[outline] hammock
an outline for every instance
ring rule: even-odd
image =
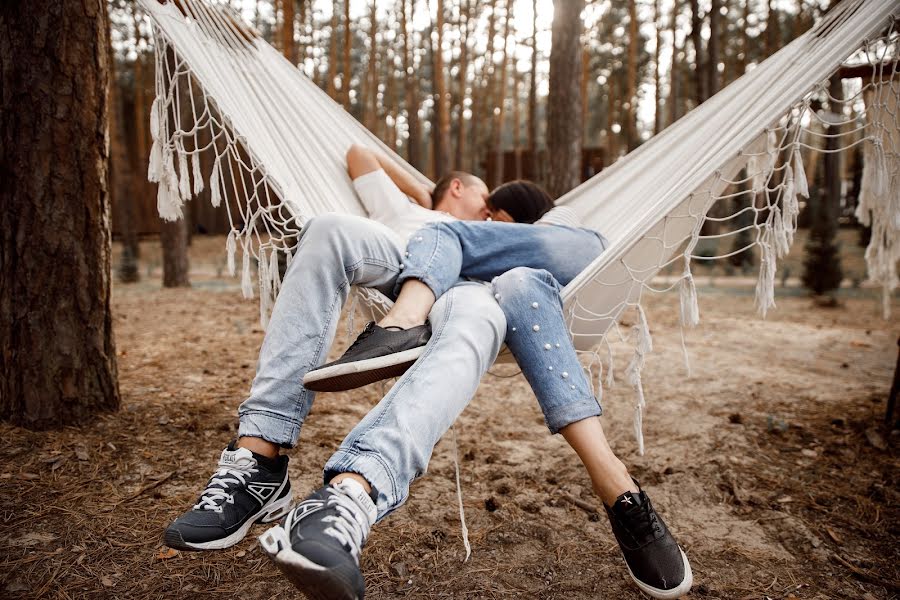
[[[607,348],[606,385],[613,385],[612,355],[606,334],[620,331],[618,322],[627,308],[636,312],[630,337],[636,349],[624,376],[636,391],[635,432],[642,453],[641,423],[644,400],[639,373],[652,344],[641,301],[643,292],[680,289],[682,327],[696,326],[699,314],[691,263],[756,249],[760,264],[755,298],[761,316],[774,306],[775,263],[790,249],[801,204],[810,195],[805,173],[814,156],[863,146],[866,161],[857,217],[874,231],[866,255],[870,279],[883,285],[885,316],[898,281],[896,266],[900,255],[900,97],[898,8],[894,0],[844,0],[814,27],[633,152],[557,201],[577,211],[584,226],[603,231],[611,246],[563,290],[564,309],[576,349],[591,353],[602,374],[598,345]],[[353,142],[379,148],[424,183],[428,181],[349,115],[227,7],[211,0],[179,0],[162,6],[155,0],[139,0],[154,24],[156,59],[156,95],[151,114],[152,148],[147,176],[158,183],[158,210],[163,219],[180,218],[183,203],[208,188],[213,205],[225,204],[232,227],[226,242],[229,272],[235,275],[237,247],[241,247],[241,288],[248,298],[255,294],[250,265],[255,260],[263,325],[280,286],[278,255],[291,259],[299,230],[308,218],[331,211],[365,216],[346,171],[345,152]],[[861,78],[849,81],[847,98],[830,96],[827,78],[843,65]],[[391,302],[370,289],[356,291],[375,310],[384,310]],[[747,240],[743,247],[718,249],[734,238]],[[673,274],[660,285],[650,282],[662,270]],[[716,244],[713,254],[698,246]]]

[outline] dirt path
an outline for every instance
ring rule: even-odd
[[[687,334],[693,373],[685,376],[673,295],[649,304],[654,349],[645,369],[647,452],[639,457],[632,431],[632,392],[620,379],[630,353],[624,344],[614,345],[618,385],[604,394],[604,425],[615,448],[647,490],[692,560],[696,598],[893,598],[900,592],[900,511],[898,439],[880,426],[897,352],[898,320],[881,321],[875,299],[848,299],[841,309],[818,309],[807,298],[783,298],[765,323],[754,317],[751,298],[719,288],[701,294],[701,326]],[[241,300],[233,284],[209,275],[189,291],[160,290],[156,279],[114,290],[114,305],[123,407],[84,428],[37,434],[0,424],[4,443],[0,452],[0,586],[4,597],[89,598],[237,597],[294,598],[294,589],[271,570],[252,536],[233,549],[211,554],[167,553],[160,540],[162,527],[195,499],[223,445],[235,434],[235,408],[248,389],[261,337],[256,303]],[[575,455],[560,437],[549,437],[528,385],[511,366],[496,366],[455,428],[473,556],[464,564],[453,478],[453,443],[449,435],[437,446],[428,475],[416,484],[408,504],[375,528],[362,560],[370,598],[637,598],[605,519],[573,505],[567,495],[596,504]],[[297,449],[290,453],[294,493],[304,494],[320,483],[322,465],[353,425],[382,395],[378,385],[352,393],[322,395],[317,401]]]

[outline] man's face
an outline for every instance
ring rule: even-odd
[[[461,220],[486,220],[490,215],[487,205],[489,191],[485,183],[479,179],[473,177],[470,184],[466,185],[461,179],[454,179],[447,192],[448,197],[443,208],[451,214]]]

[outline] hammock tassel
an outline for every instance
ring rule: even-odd
[[[191,154],[191,159],[193,175],[193,189],[194,195],[198,195],[202,193],[204,189],[204,182],[202,174],[200,158],[199,153],[195,151],[195,152]]]
[[[271,294],[274,301],[280,289],[281,282],[278,255],[279,255],[278,251],[273,249],[270,255],[269,262],[269,272],[271,279]]]
[[[151,137],[154,141],[158,141],[160,137],[160,105],[163,101],[161,96],[157,96],[151,104],[150,125],[150,131]]]
[[[257,274],[260,293],[260,322],[263,329],[267,328],[269,311],[271,304],[271,283],[269,269],[269,264],[264,247],[260,246],[258,250],[258,267]]]
[[[785,176],[785,186],[783,191],[782,212],[782,225],[788,248],[793,242],[796,218],[799,213],[799,203],[796,196],[793,171],[790,165],[786,165]]]
[[[179,192],[180,198],[184,201],[190,200],[191,196],[191,188],[187,156],[184,151],[179,151],[178,154],[179,161],[178,165],[179,177]]]
[[[793,168],[795,185],[797,195],[809,198],[809,194],[808,183],[802,156],[798,146],[794,152],[794,164]]]
[[[681,326],[694,327],[699,323],[699,309],[695,282],[689,267],[687,265],[680,285],[680,306]]]
[[[771,210],[767,226],[771,227],[774,239],[776,255],[779,258],[784,257],[788,252],[790,248],[786,230],[785,231],[784,220],[779,206],[773,206]]]
[[[243,248],[242,280],[241,285],[242,294],[245,299],[253,298],[253,290],[250,272],[250,253],[248,247],[247,248],[248,243],[246,240],[242,242]]]
[[[148,171],[147,177],[149,182],[159,182],[162,178],[162,174],[163,160],[161,146],[158,140],[155,140],[152,145],[149,158]]]
[[[220,163],[218,157],[214,162],[210,180],[211,203],[213,207],[219,207],[221,203],[220,176]]]
[[[236,273],[235,259],[236,247],[236,238],[235,240],[236,233],[233,228],[229,232],[226,241],[227,265],[227,270],[230,276],[234,277]]]
[[[755,292],[755,299],[758,312],[761,317],[765,318],[767,311],[771,308],[775,307],[774,292],[774,284],[776,268],[776,257],[769,238],[769,234],[767,232],[759,244],[761,252],[761,260],[759,276]]]

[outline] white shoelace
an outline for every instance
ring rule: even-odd
[[[242,468],[229,464],[224,464],[220,462],[217,469],[197,503],[193,508],[197,510],[212,510],[216,512],[222,512],[221,502],[233,502],[232,495],[228,490],[231,484],[243,485],[250,476],[258,471],[255,464]]]
[[[353,499],[340,492],[331,494],[327,501],[327,506],[336,508],[338,514],[324,517],[321,522],[332,524],[323,532],[334,538],[343,545],[350,547],[351,553],[358,563],[361,548],[364,543],[370,527],[367,517]]]

